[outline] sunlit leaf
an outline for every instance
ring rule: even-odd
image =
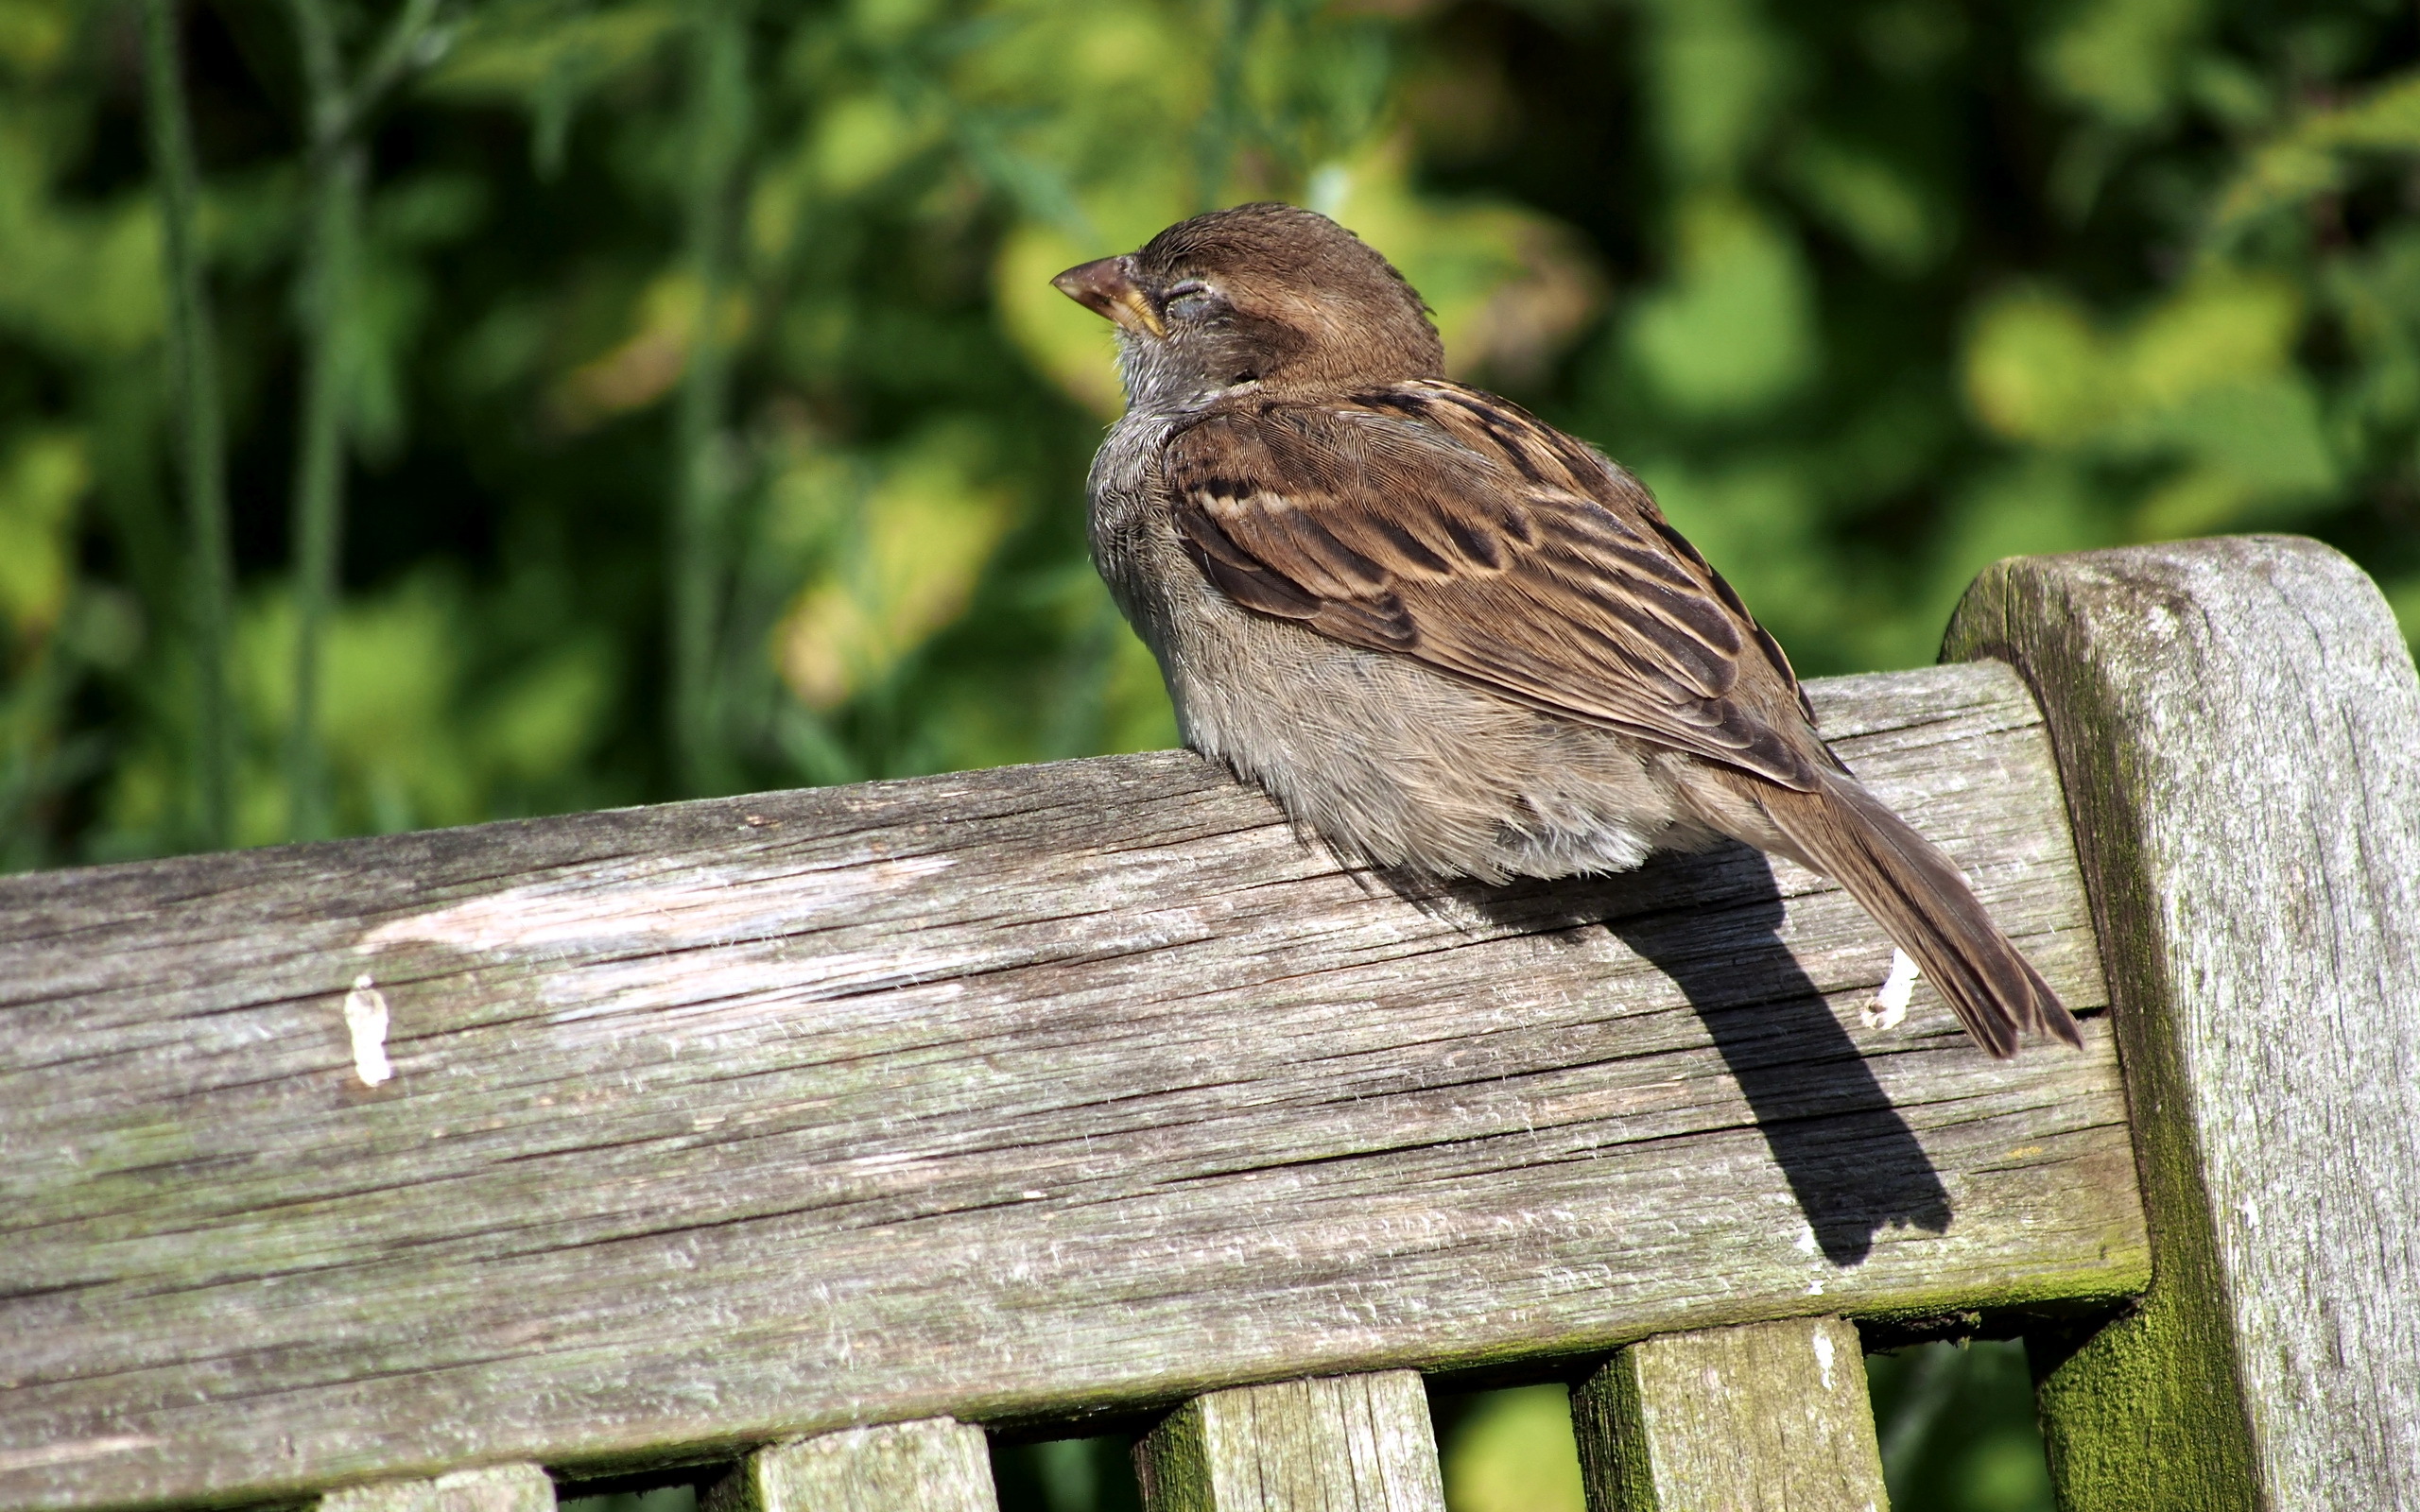
[[[1937,259],[1947,241],[1943,217],[1925,190],[1891,164],[1876,156],[1821,137],[1809,136],[1785,160],[1797,189],[1827,222],[1880,266],[1902,275],[1922,271]]]
[[[1584,1512],[1584,1500],[1567,1392],[1562,1386],[1548,1385],[1489,1393],[1443,1448],[1443,1468],[1447,1512]]]
[[[2128,387],[2138,404],[2152,408],[2169,406],[2200,391],[2278,370],[2287,364],[2303,318],[2300,292],[2282,279],[2217,270],[2184,285],[2141,315],[2128,337],[2122,357]]]
[[[2332,490],[2339,482],[2338,469],[2325,437],[2318,396],[2302,374],[2279,372],[2201,388],[2175,404],[2145,414],[2118,433],[2126,444],[2138,448],[2184,453],[2248,492],[2262,495],[2321,495]],[[2228,522],[2213,515],[2194,522],[2193,529],[2218,528]],[[2160,534],[2193,533],[2180,527]]]
[[[890,674],[904,659],[962,612],[982,568],[1013,520],[1014,498],[982,478],[982,442],[961,427],[942,426],[925,434],[890,459],[856,507],[856,517],[826,569],[801,593],[775,633],[774,654],[783,678],[802,702],[818,711],[833,709]]]
[[[2218,202],[2213,221],[2222,232],[2267,213],[2339,187],[2349,177],[2351,152],[2411,154],[2420,151],[2420,73],[2390,79],[2351,103],[2309,112],[2256,150]]]
[[[1754,0],[1656,0],[1641,8],[1651,16],[1648,76],[1659,142],[1666,159],[1684,180],[1721,180],[1736,172],[1757,146],[1772,120],[1786,105],[1795,71],[1788,42]]]
[[[54,199],[47,165],[29,119],[0,117],[0,331],[15,331],[63,354],[95,352],[125,355],[152,342],[161,329],[164,310],[156,215],[147,196],[130,196],[98,206]]]
[[[38,77],[48,74],[65,60],[79,8],[77,0],[0,0],[0,65],[22,75]]]
[[[565,644],[515,674],[487,696],[465,723],[484,765],[499,777],[532,782],[564,772],[583,758],[597,737],[614,696],[612,657],[601,642],[587,640]]]
[[[21,642],[41,640],[60,617],[73,579],[72,533],[78,507],[94,481],[84,436],[75,431],[46,430],[16,435],[0,453],[0,613]]]
[[[626,0],[622,3],[589,6],[574,0],[520,0],[478,8],[454,41],[442,61],[424,77],[420,88],[436,95],[534,104],[548,88],[569,86],[583,93],[651,59],[657,48],[683,24],[683,8],[673,0]]]
[[[994,298],[1002,322],[1028,361],[1085,408],[1107,420],[1123,408],[1123,394],[1115,372],[1114,329],[1104,320],[1063,296],[1047,282],[1058,272],[1104,251],[1083,248],[1058,229],[1030,223],[1018,226],[1004,239],[994,266]]]
[[[821,111],[812,138],[811,161],[821,188],[834,195],[853,194],[875,183],[910,156],[935,142],[939,122],[913,120],[891,95],[879,91],[862,91],[835,99]]]
[[[1631,313],[1630,340],[1636,358],[1661,395],[1677,409],[1701,415],[1750,412],[1787,395],[1813,375],[1818,358],[1811,278],[1795,241],[1770,217],[1737,198],[1707,193],[1686,200],[1679,211],[1673,272],[1667,283],[1642,299]]]
[[[666,271],[648,284],[635,302],[630,334],[605,352],[568,370],[552,386],[548,397],[549,417],[561,429],[577,433],[620,414],[650,405],[668,394],[686,368],[696,336],[700,299],[697,283],[686,271]],[[733,342],[746,335],[750,317],[744,295],[734,290],[722,303],[722,337]]]
[[[2087,0],[2047,43],[2038,59],[2043,75],[2061,94],[2116,125],[2134,129],[2150,123],[2168,108],[2179,82],[2184,53],[2204,24],[2204,0]]]
[[[2283,281],[2219,269],[2174,289],[2114,335],[2104,334],[2071,298],[2040,289],[2005,296],[1985,308],[1968,342],[1965,377],[1970,399],[1983,422],[2005,438],[2053,446],[2100,445],[2126,453],[2192,451],[2256,489],[2306,490],[2332,486],[2335,474],[2320,433],[2316,402],[2306,383],[2284,377],[2304,313],[2299,292]]]
[[[1979,417],[1993,430],[2011,438],[2053,444],[2071,444],[2096,432],[2108,417],[2111,358],[2088,318],[2072,301],[2038,290],[2006,297],[1984,309],[1967,344],[1964,377],[1967,393]]]

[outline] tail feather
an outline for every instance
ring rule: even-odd
[[[1772,821],[1810,864],[1840,884],[1921,968],[1979,1044],[1998,1058],[2014,1055],[2021,1030],[2047,1034],[2082,1048],[2080,1026],[2041,975],[1990,919],[1963,878],[1945,854],[1848,776],[1827,772],[1822,786],[1807,793],[1760,783],[1757,799]]]

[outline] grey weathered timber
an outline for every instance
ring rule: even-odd
[[[2087,1025],[2086,1053],[2039,1046],[2004,1064],[1975,1052],[1927,988],[1895,1029],[1862,1022],[1892,951],[1862,912],[1819,878],[1735,850],[1596,883],[1409,897],[1299,841],[1263,798],[1173,752],[0,880],[0,1506],[95,1507],[272,1498],[503,1459],[584,1475],[721,1457],[822,1430],[943,1416],[992,1424],[1156,1409],[1219,1387],[1294,1377],[1582,1353],[1685,1329],[1812,1314],[1906,1314],[2132,1294],[2150,1263],[2087,909],[2040,715],[2007,669],[1978,664],[1815,684],[1824,726],[1876,789],[1944,843]]]
[[[2100,917],[2157,1249],[2155,1284],[2140,1309],[2073,1349],[2035,1349],[2054,1477],[2068,1509],[2373,1509],[2420,1506],[2420,682],[2387,605],[2349,560],[2310,541],[2252,537],[2001,563],[1974,586],[1949,635],[1952,653],[2001,657],[2021,668],[2048,712]]]
[[[1590,1512],[1887,1512],[1888,1504],[1858,1330],[1842,1318],[1823,1316],[1658,1336],[1626,1347],[1573,1393],[1574,1423]]]
[[[996,1512],[997,1503],[986,1436],[981,1429],[944,1418],[846,1430],[774,1445],[750,1454],[708,1494],[703,1512]]]
[[[555,1512],[556,1499],[553,1482],[540,1466],[520,1464],[486,1467],[451,1472],[432,1478],[380,1483],[332,1491],[319,1499],[318,1512]]]
[[[1415,1371],[1394,1371],[1286,1382],[1211,1393],[1184,1403],[1136,1445],[1134,1454],[1146,1512],[1444,1512],[1438,1452],[1425,1388]]]

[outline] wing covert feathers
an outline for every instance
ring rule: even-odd
[[[1416,381],[1328,402],[1268,402],[1214,411],[1173,437],[1161,458],[1179,537],[1203,576],[1238,603],[1357,645],[1409,655],[1450,675],[1564,717],[1625,731],[1795,787],[1812,788],[1828,758],[1802,727],[1803,704],[1786,660],[1712,569],[1666,522],[1639,485],[1585,447],[1501,403],[1443,382]]]
[[[1851,778],[1830,774],[1816,793],[1765,789],[1757,799],[1775,825],[1816,868],[1841,885],[1917,963],[1978,1043],[1997,1058],[2014,1055],[2020,1031],[2041,1032],[2081,1049],[2082,1030],[2041,975],[1991,919],[1957,868],[1945,854]]]

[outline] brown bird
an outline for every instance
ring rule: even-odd
[[[1382,256],[1324,216],[1285,205],[1254,203],[1173,225],[1137,251],[1069,268],[1054,285],[1116,324],[1128,409],[1100,447],[1090,476],[1092,555],[1123,611],[1159,660],[1186,743],[1270,791],[1292,816],[1344,853],[1375,865],[1492,881],[1630,869],[1656,850],[1694,850],[1736,839],[1793,859],[1838,881],[1920,967],[1985,1050],[2006,1057],[2025,1028],[2082,1044],[2075,1020],[1979,904],[1949,859],[1870,794],[1825,746],[1784,652],[1631,475],[1598,452],[1494,396],[1445,380],[1441,341],[1420,297]]]

